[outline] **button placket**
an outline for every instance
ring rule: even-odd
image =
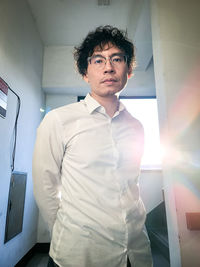
[[[113,161],[114,165],[113,176],[114,182],[118,187],[119,200],[121,208],[121,213],[123,224],[125,225],[124,230],[124,237],[123,241],[125,246],[127,246],[128,238],[128,231],[127,227],[126,220],[127,213],[125,204],[126,202],[126,189],[124,177],[121,177],[121,176],[118,169],[119,169],[120,165],[120,152],[119,145],[117,137],[118,137],[117,134],[118,130],[117,129],[117,122],[116,118],[112,117],[114,118],[108,118],[108,123],[110,131],[110,136],[112,144]]]

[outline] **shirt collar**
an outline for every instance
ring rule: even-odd
[[[84,100],[87,106],[88,110],[90,114],[99,107],[102,106],[92,97],[90,97],[92,96],[88,93],[85,98]]]
[[[126,108],[122,102],[120,100],[119,102],[119,107],[118,111],[120,112],[126,109]]]
[[[90,114],[94,111],[100,107],[102,106],[88,93],[85,98],[84,101],[86,103],[88,110]],[[119,107],[118,111],[120,112],[126,109],[124,105],[120,100],[119,103]]]

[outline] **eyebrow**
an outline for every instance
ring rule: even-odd
[[[122,53],[118,52],[120,53],[114,53],[109,56],[109,57],[118,56],[124,55],[124,53],[120,52]],[[107,58],[101,54],[94,54],[90,57],[100,57]]]

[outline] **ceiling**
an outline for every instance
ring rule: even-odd
[[[134,77],[134,82],[131,81],[131,88],[135,87],[137,89],[148,90],[152,92],[155,86],[154,81],[152,54],[150,15],[148,0],[66,0],[27,0],[36,23],[40,35],[43,42],[44,46],[75,46],[79,44],[90,30],[94,30],[97,26],[110,24],[121,29],[127,30],[128,36],[134,43],[136,47],[136,52],[137,68]],[[98,5],[99,2],[110,2],[110,5]]]

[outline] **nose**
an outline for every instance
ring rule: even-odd
[[[114,72],[114,69],[112,64],[109,58],[108,60],[107,58],[104,69],[104,73],[110,73]]]

